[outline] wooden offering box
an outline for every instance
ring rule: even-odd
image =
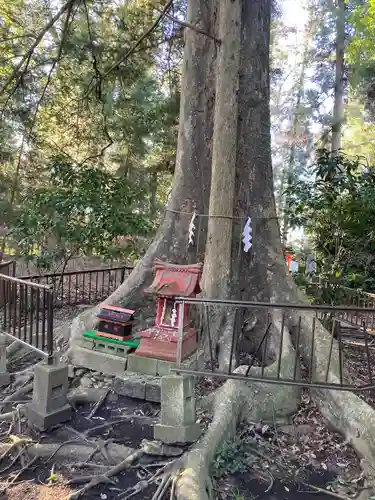
[[[127,309],[116,306],[108,306],[106,305],[101,308],[98,315],[99,321],[98,331],[96,332],[97,336],[121,340],[128,340],[132,338],[132,327],[134,323],[134,310]]]

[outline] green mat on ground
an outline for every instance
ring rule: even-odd
[[[125,345],[131,347],[138,347],[140,340],[139,338],[135,338],[127,341],[123,341],[115,339],[98,336],[95,330],[90,330],[92,331],[87,331],[83,333],[83,337],[93,340],[98,340],[98,341],[111,343],[119,345]]]

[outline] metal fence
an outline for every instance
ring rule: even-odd
[[[263,382],[297,386],[362,391],[375,388],[375,375],[372,370],[375,363],[375,337],[370,332],[369,325],[373,325],[375,309],[370,308],[323,306],[275,303],[247,302],[179,297],[175,300],[178,305],[178,337],[176,367],[173,371],[187,374]],[[221,307],[234,310],[236,315],[242,313],[241,318],[257,318],[249,332],[243,331],[239,337],[233,337],[230,345],[229,366],[224,370],[220,370],[214,346],[215,342],[210,328],[209,319],[214,311]],[[199,306],[205,318],[205,326],[200,343],[204,346],[210,360],[206,365],[204,370],[188,369],[181,360],[182,346],[186,321],[186,307]],[[361,325],[348,337],[343,334],[342,323],[351,315],[361,319]],[[246,342],[251,349],[241,349]],[[237,365],[243,365],[240,369],[234,370]],[[302,360],[309,360],[308,367]]]
[[[0,274],[0,295],[3,299],[0,305],[0,332],[11,338],[29,346],[40,354],[47,357],[50,365],[53,361],[53,314],[54,292],[51,286],[34,283],[3,274]]]
[[[16,266],[16,261],[14,260],[4,262],[0,262],[0,274],[11,276],[15,276]],[[0,287],[0,307],[4,306],[5,301],[5,297],[4,297],[2,289]]]
[[[52,274],[25,276],[20,277],[21,280],[27,281],[31,281],[35,283],[51,286],[54,290],[55,302],[55,306],[86,304],[91,304],[96,303],[108,297],[125,279],[131,272],[133,268],[126,266],[112,268],[83,270]]]
[[[311,286],[311,291],[314,296],[317,303],[330,304],[337,306],[347,306],[353,308],[363,308],[368,309],[375,308],[375,294],[368,293],[358,289],[354,289],[339,285],[335,286],[329,283],[323,284],[315,284]],[[367,324],[367,328],[371,330],[375,330],[375,315],[373,315],[371,319],[368,312],[364,315],[361,311],[352,310],[346,311],[345,315],[341,319],[351,325],[363,327],[362,326],[364,318]]]
[[[355,307],[367,309],[375,309],[375,295],[359,290],[352,289],[347,287],[340,287],[339,301],[340,305],[345,305],[351,307]],[[374,331],[375,327],[375,314],[368,311],[353,310],[349,311],[346,311],[345,315],[342,315],[342,320],[352,325],[358,326],[362,327],[365,320],[367,330]]]

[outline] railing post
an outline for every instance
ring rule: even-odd
[[[125,280],[126,266],[124,266],[121,271],[121,282],[122,284]]]
[[[54,360],[53,359],[53,314],[54,292],[52,286],[47,295],[47,354],[48,356],[47,361],[49,365],[52,365]]]
[[[6,350],[7,346],[6,342],[6,338],[4,335],[0,335],[0,386],[5,386],[9,384],[10,380],[10,374],[7,370],[7,359]]]
[[[181,368],[182,356],[182,343],[183,339],[184,321],[184,310],[185,304],[182,300],[179,304],[178,319],[178,329],[177,350],[177,355],[176,364],[177,368]]]

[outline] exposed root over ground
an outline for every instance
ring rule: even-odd
[[[223,442],[231,439],[235,436],[237,424],[241,422],[272,421],[290,416],[296,411],[299,400],[299,390],[295,387],[282,387],[229,380],[217,391],[213,404],[213,419],[204,436],[187,455],[184,466],[176,482],[176,496],[178,500],[209,500],[213,498],[213,492],[210,477],[210,469],[215,456]],[[286,335],[283,344],[283,350],[280,362],[280,377],[290,377],[293,372],[295,355],[289,336]],[[277,362],[265,369],[265,376],[275,376],[279,368]],[[236,373],[245,374],[248,366],[241,366],[235,370]],[[253,367],[251,373],[256,375],[259,369]],[[274,325],[279,327],[279,321],[275,316]]]
[[[268,474],[260,474],[259,470],[269,461],[271,473],[275,479],[275,487],[281,488],[274,463],[282,470],[281,478],[294,477],[294,468],[290,461],[293,449],[298,443],[283,429],[294,425],[290,418],[285,421],[285,415],[292,416],[300,401],[298,389],[260,384],[251,384],[231,380],[215,391],[215,402],[208,400],[208,407],[216,407],[216,414],[201,442],[192,447],[192,451],[180,457],[183,449],[167,449],[150,450],[154,455],[145,455],[140,433],[132,427],[135,413],[130,406],[115,401],[109,385],[101,385],[104,377],[83,369],[76,369],[72,384],[77,387],[70,392],[69,398],[76,410],[74,420],[83,413],[84,419],[63,426],[52,433],[39,435],[28,431],[21,411],[17,410],[18,402],[9,402],[14,417],[12,421],[0,423],[5,435],[0,445],[0,453],[3,457],[0,463],[0,468],[6,478],[0,486],[6,488],[10,498],[17,492],[23,491],[33,500],[37,494],[49,494],[59,500],[60,493],[73,499],[90,495],[99,500],[101,492],[111,500],[118,497],[151,500],[158,491],[157,498],[169,499],[173,488],[173,495],[181,495],[181,485],[196,487],[197,479],[192,471],[199,471],[209,490],[219,500],[227,498],[222,491],[236,469],[228,468],[229,477],[209,479],[215,470],[218,455],[214,449],[222,453],[222,442],[229,442],[236,434],[236,421],[240,425],[238,433],[247,455],[253,457],[245,463],[247,471],[252,471],[258,482],[245,487],[266,490],[271,480]],[[145,426],[151,430],[154,420],[147,409],[138,404],[136,414],[140,432]],[[282,366],[283,376],[290,376],[290,370],[293,366],[294,354],[292,346],[285,343]],[[303,480],[323,489],[327,486],[298,474],[298,485]],[[254,424],[258,430],[255,434],[264,435],[256,447],[252,441],[252,431]],[[50,472],[55,463],[58,479],[47,485]],[[272,429],[276,421],[285,426],[275,433]],[[338,463],[346,463],[342,451],[338,450]],[[130,443],[125,442],[132,436],[137,436],[139,441]],[[305,453],[301,466],[308,465],[308,457]],[[113,414],[108,418],[107,407],[113,408]],[[241,476],[235,476],[236,484],[241,484]],[[210,420],[205,413],[201,418],[205,421]],[[247,370],[245,366],[238,369],[239,373]],[[240,456],[244,456],[244,449],[240,448]],[[205,449],[206,445],[210,450],[207,456]],[[280,445],[284,453],[277,452]],[[317,467],[318,457],[312,466]],[[294,422],[300,417],[298,412]],[[360,481],[355,485],[363,486]],[[187,498],[193,498],[189,492]]]

